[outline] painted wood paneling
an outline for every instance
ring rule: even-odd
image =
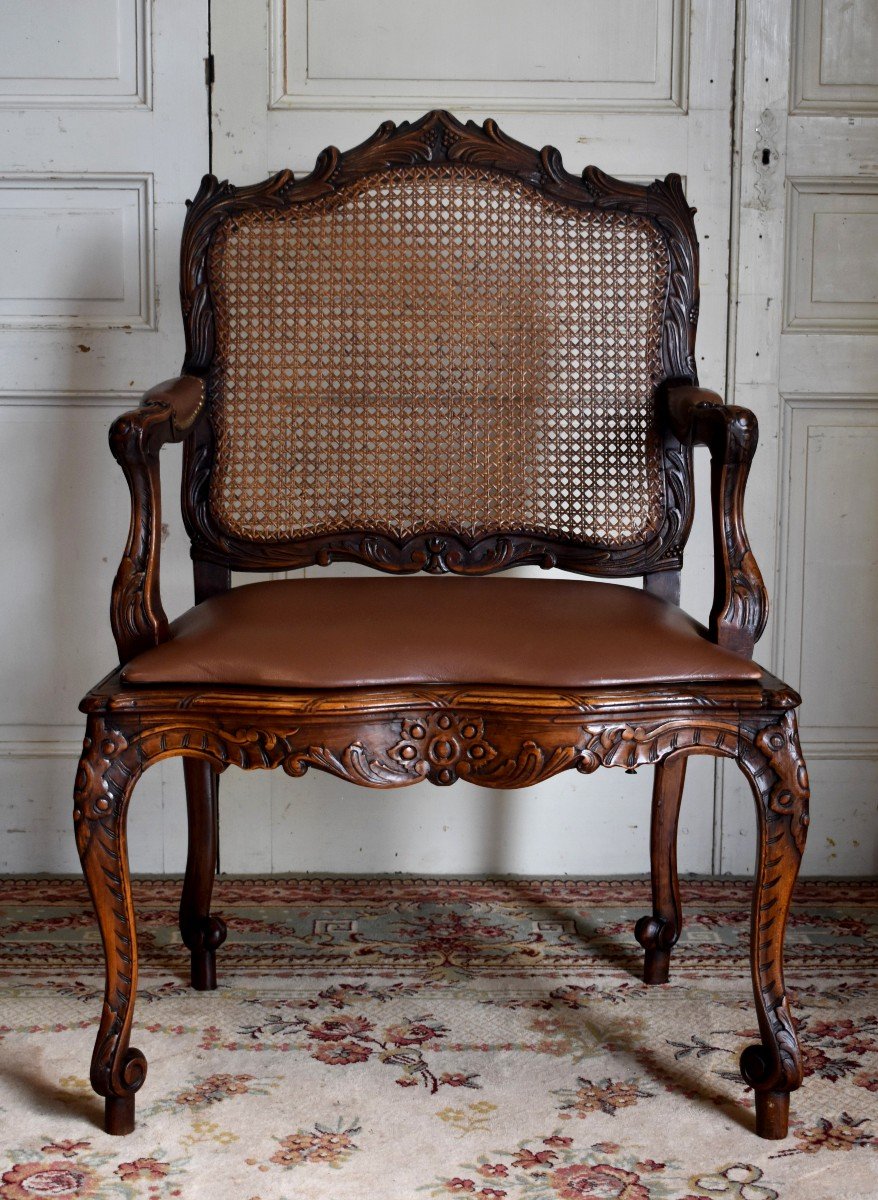
[[[843,177],[801,179],[788,176],[787,189],[784,332],[810,331],[831,333],[878,332],[878,180]]]
[[[152,74],[151,3],[143,0],[56,0],[0,0],[0,106],[45,105],[53,107],[150,107]]]
[[[70,817],[73,780],[84,726],[77,701],[116,661],[108,617],[110,588],[130,520],[127,486],[106,445],[112,416],[135,404],[143,390],[178,372],[184,350],[178,300],[179,245],[185,200],[208,167],[208,130],[203,58],[207,52],[207,3],[175,4],[168,0],[29,0],[25,4],[0,0],[0,102],[3,130],[0,193],[0,512],[9,567],[0,579],[0,871],[75,871],[77,862]],[[132,816],[132,860],[137,870],[181,869],[185,853],[185,809],[179,763],[146,774]],[[163,463],[166,502],[163,582],[170,610],[179,611],[192,601],[191,565],[178,511],[180,453],[170,452]]]
[[[425,109],[438,106],[456,108],[488,102],[497,110],[548,111],[582,111],[597,107],[640,110],[684,108],[688,51],[688,0],[545,0],[537,6],[529,0],[447,0],[439,13],[429,0],[272,0],[271,81],[272,107],[367,109],[381,111],[390,103]]]
[[[215,170],[244,183],[284,166],[307,170],[324,144],[353,145],[385,118],[406,119],[440,103],[476,120],[496,114],[510,134],[532,144],[557,143],[571,171],[591,162],[630,179],[681,171],[697,213],[703,260],[698,370],[705,385],[724,390],[730,230],[734,279],[730,398],[755,409],[762,437],[749,488],[748,517],[756,554],[773,585],[773,620],[756,656],[805,690],[804,733],[814,796],[806,874],[875,870],[876,731],[867,721],[851,722],[871,694],[870,539],[876,430],[874,217],[878,82],[874,0],[751,0],[741,11],[735,177],[730,176],[735,7],[708,0],[511,0],[449,5],[442,24],[412,44],[420,0],[213,0]],[[75,701],[114,661],[106,609],[129,514],[125,485],[105,446],[108,422],[145,388],[177,371],[183,353],[176,284],[183,204],[208,166],[202,57],[207,51],[207,5],[154,0],[0,1],[0,97],[5,127],[0,219],[19,205],[39,212],[40,244],[28,242],[28,217],[6,217],[5,275],[0,278],[0,516],[14,536],[15,569],[0,582],[0,667],[6,686],[0,701],[0,870],[74,870],[77,863],[69,824],[70,794],[81,724]],[[647,868],[649,773],[566,777],[527,792],[487,793],[466,787],[372,794],[317,774],[293,782],[281,774],[228,772],[221,781],[222,866],[231,871],[630,872]],[[681,828],[681,870],[748,871],[754,855],[753,797],[737,770],[701,757],[690,764]],[[180,871],[186,854],[181,764],[169,761],[147,773],[132,804],[130,831],[134,869]],[[172,615],[191,604],[191,568],[177,507],[180,450],[164,452],[163,592]],[[696,521],[684,571],[683,606],[703,618],[710,604],[712,569],[705,453],[698,451]]]
[[[781,676],[802,692],[801,735],[809,759],[878,759],[878,626],[866,617],[873,604],[878,535],[878,397],[812,396],[782,398],[782,539],[777,604],[781,636],[778,659]]]
[[[155,276],[153,262],[153,181],[151,175],[56,175],[16,173],[0,177],[0,261],[4,262],[0,283],[0,325],[37,329],[58,326],[68,328],[155,328]]]
[[[757,657],[803,692],[802,741],[812,783],[811,826],[802,872],[813,875],[875,872],[878,867],[878,845],[874,836],[878,738],[876,734],[876,644],[871,614],[878,581],[876,430],[878,260],[876,256],[876,168],[878,140],[874,85],[878,80],[878,9],[872,0],[796,0],[789,6],[761,0],[747,6],[745,71],[740,85],[741,165],[740,234],[736,273],[736,400],[754,409],[760,422],[761,446],[751,478],[749,512],[756,553],[771,580],[772,615]],[[736,872],[750,869],[753,861],[752,798],[734,768],[723,767],[721,869]]]
[[[791,111],[808,113],[835,112],[841,115],[860,113],[878,115],[878,18],[874,0],[793,0],[793,30],[791,64]]]

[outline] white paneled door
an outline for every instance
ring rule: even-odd
[[[749,0],[741,119],[740,251],[736,278],[735,397],[759,415],[763,445],[750,513],[761,561],[773,571],[773,614],[761,656],[803,694],[801,734],[812,783],[812,821],[805,867],[810,873],[865,873],[877,870],[876,813],[878,806],[878,627],[874,618],[878,581],[878,11],[877,0]],[[752,863],[752,804],[732,772],[724,771],[722,868],[742,872]]]
[[[287,166],[305,172],[328,143],[347,149],[367,137],[381,121],[411,119],[440,106],[464,118],[496,117],[508,133],[533,145],[557,144],[572,171],[592,162],[619,176],[645,181],[672,171],[682,173],[702,238],[702,293],[699,364],[705,383],[722,391],[725,379],[732,143],[735,5],[704,0],[309,0],[213,0],[213,171],[240,184]],[[427,784],[402,792],[366,793],[317,773],[300,780],[224,775],[221,790],[223,862],[236,870],[407,870],[423,872],[631,872],[648,867],[649,771],[634,777],[605,772],[585,780],[567,775],[525,792],[490,793],[462,784],[439,794]],[[714,850],[714,779],[712,762],[702,758],[691,765],[681,854],[685,870],[711,870]],[[687,605],[706,618],[712,588],[708,538],[702,523],[693,541],[683,592]]]
[[[874,870],[878,745],[874,604],[878,462],[878,142],[878,5],[872,0],[372,0],[0,0],[0,513],[5,561],[0,583],[0,871],[65,870],[76,866],[69,816],[72,781],[81,730],[77,699],[114,660],[107,601],[128,521],[128,493],[105,445],[109,420],[154,382],[177,372],[183,355],[176,266],[185,203],[212,159],[214,173],[247,184],[283,167],[307,171],[324,145],[353,146],[385,119],[411,119],[436,106],[466,118],[495,117],[510,134],[532,144],[556,143],[571,171],[590,163],[636,181],[679,171],[697,213],[703,269],[698,361],[702,383],[757,411],[762,433],[747,506],[752,539],[773,597],[773,616],[757,656],[804,692],[803,731],[814,790],[812,834],[804,870],[813,874]],[[612,873],[647,868],[650,773],[560,777],[538,789],[503,794],[469,787],[369,793],[316,774],[294,782],[279,774],[227,772],[221,786],[222,859],[225,870]],[[753,803],[736,770],[700,758],[691,763],[682,818],[681,869],[748,871],[753,861]],[[179,762],[146,773],[131,808],[132,861],[136,870],[180,870],[185,856],[185,811]],[[188,550],[177,514],[179,452],[163,455],[166,535],[162,572],[169,614],[192,603]],[[699,455],[698,509],[684,574],[683,603],[704,619],[713,587],[704,459]],[[203,60],[211,49],[216,63],[210,128]]]
[[[3,561],[0,583],[0,871],[63,870],[77,867],[71,827],[71,788],[83,729],[77,700],[116,660],[108,622],[109,592],[129,521],[127,488],[107,449],[107,429],[114,414],[135,403],[142,390],[178,371],[184,353],[178,301],[178,258],[184,203],[209,165],[208,103],[204,63],[208,50],[208,0],[0,0],[0,497]],[[181,772],[177,764],[147,776],[131,819],[134,868],[153,871],[181,866],[184,825]],[[191,569],[175,511],[178,456],[167,455],[168,535],[163,570],[171,611],[192,603]]]

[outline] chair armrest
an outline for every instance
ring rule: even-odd
[[[123,470],[131,496],[131,519],[125,550],[113,584],[111,607],[111,625],[122,665],[139,653],[168,639],[168,622],[161,603],[159,580],[161,513],[159,451],[165,443],[182,441],[197,425],[205,407],[205,382],[201,378],[185,375],[163,382],[144,394],[139,407],[118,417],[111,427],[109,438],[111,451]]]
[[[749,409],[725,405],[719,395],[706,389],[688,385],[668,388],[667,411],[673,433],[686,446],[701,444],[708,446],[711,456],[711,483],[714,549],[714,594],[709,623],[711,638],[720,645],[748,657],[752,656],[755,643],[763,633],[768,615],[768,598],[762,577],[750,547],[744,523],[744,493],[750,466],[758,442],[758,425],[755,415]]]

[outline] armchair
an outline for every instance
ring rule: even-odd
[[[217,853],[217,776],[229,766],[282,769],[295,779],[312,767],[371,788],[468,781],[494,789],[529,786],[567,769],[655,767],[651,844],[653,911],[636,924],[647,983],[663,983],[683,923],[674,855],[687,756],[704,753],[735,759],[753,786],[759,832],[751,927],[751,966],[761,1042],[743,1053],[741,1072],[756,1093],[756,1132],[771,1139],[786,1136],[790,1093],[802,1083],[801,1057],[785,993],[782,963],[785,923],[807,831],[808,782],[796,731],[797,694],[750,660],[767,615],[767,596],[743,526],[744,489],[757,438],[756,418],[698,387],[694,361],[698,258],[694,224],[677,175],[641,188],[588,167],[581,178],[566,173],[554,148],[537,152],[505,136],[491,120],[480,127],[434,111],[413,124],[386,125],[348,154],[326,149],[306,179],[284,172],[246,189],[206,177],[188,212],[182,246],[182,305],[188,345],[182,375],[147,392],[140,407],[115,421],[109,439],[132,492],[131,528],[113,590],[111,617],[120,664],[82,700],[88,724],[75,789],[75,836],[106,951],[106,992],[90,1072],[110,1133],[129,1133],[147,1060],[129,1044],[137,976],[137,942],[126,846],[126,816],[136,780],[153,762],[183,756],[190,841],[179,919],[196,990],[216,987],[216,953],[227,931],[209,909]],[[195,606],[169,625],[159,593],[159,449],[178,440],[184,444],[183,510],[194,560]],[[715,592],[707,630],[679,609],[680,568],[692,517],[692,445],[711,449]],[[230,572],[288,568],[355,561],[385,573],[372,578],[277,581],[230,588]],[[564,568],[598,580],[491,578],[518,563]],[[641,576],[643,590],[606,583]]]

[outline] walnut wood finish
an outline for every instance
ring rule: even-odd
[[[741,1074],[756,1092],[756,1130],[763,1138],[782,1139],[787,1135],[790,1092],[801,1085],[803,1074],[802,1057],[786,995],[783,970],[783,944],[791,897],[804,850],[809,818],[809,781],[799,742],[794,712],[788,710],[782,719],[765,728],[748,722],[742,730],[742,745],[739,761],[752,786],[757,808],[758,830],[757,868],[752,901],[750,958],[755,999],[762,1043],[748,1047],[741,1056]]]
[[[138,968],[136,933],[127,854],[127,810],[138,771],[111,776],[108,770],[128,746],[127,740],[101,721],[89,721],[76,781],[73,818],[80,861],[96,912],[105,953],[105,996],[92,1059],[90,1077],[93,1089],[105,1099],[105,1130],[112,1134],[126,1134],[134,1129],[134,1095],[144,1082],[147,1068],[144,1054],[129,1046]]]
[[[493,122],[462,125],[447,114],[433,112],[414,124],[384,124],[373,138],[348,154],[325,150],[311,176],[296,182],[288,171],[254,187],[238,189],[207,176],[190,210],[183,237],[182,290],[188,348],[182,376],[148,392],[141,407],[114,422],[110,444],[129,484],[133,509],[129,536],[113,590],[111,621],[121,664],[170,636],[159,591],[159,450],[166,442],[185,442],[184,513],[192,540],[196,604],[229,588],[231,570],[281,569],[350,558],[390,572],[428,571],[480,575],[527,561],[607,576],[643,575],[647,591],[678,603],[683,548],[692,520],[692,445],[705,442],[710,447],[716,581],[709,636],[721,645],[748,656],[765,623],[768,602],[743,526],[743,495],[757,434],[755,418],[697,387],[693,349],[698,306],[697,249],[691,215],[676,175],[643,189],[588,168],[580,179],[565,173],[557,150],[532,150],[504,136]],[[210,512],[209,490],[214,442],[206,384],[216,336],[206,261],[212,235],[224,220],[254,208],[281,210],[388,167],[450,162],[473,163],[510,174],[564,204],[642,214],[662,233],[671,263],[662,339],[663,380],[655,380],[663,445],[665,512],[661,528],[640,546],[606,546],[513,535],[468,542],[438,532],[398,542],[365,529],[300,542],[258,543],[238,540],[220,530]],[[127,858],[126,815],[134,784],[150,765],[173,756],[184,757],[190,844],[179,919],[196,989],[215,987],[215,954],[226,928],[209,910],[217,855],[217,777],[230,765],[251,769],[279,767],[296,778],[312,767],[369,788],[402,787],[426,780],[443,787],[461,779],[491,788],[527,787],[569,769],[588,775],[599,767],[656,767],[651,844],[654,912],[637,923],[647,982],[662,982],[682,923],[676,865],[676,831],[687,756],[698,753],[734,758],[751,780],[760,832],[751,931],[752,974],[761,1041],[742,1056],[741,1073],[756,1092],[757,1132],[766,1138],[786,1135],[790,1092],[801,1083],[801,1058],[785,994],[782,963],[784,929],[807,827],[808,781],[796,733],[797,694],[766,673],[757,683],[652,684],[568,692],[532,688],[420,686],[303,691],[207,686],[125,685],[118,668],[83,699],[87,731],[76,784],[74,817],[78,847],[105,947],[107,988],[92,1063],[92,1085],[106,1100],[106,1131],[122,1134],[134,1127],[134,1098],[147,1073],[144,1055],[129,1046],[137,971],[137,946]]]
[[[224,921],[209,912],[219,848],[218,833],[218,776],[209,762],[185,756],[183,761],[189,834],[186,870],[181,898],[179,917],[182,940],[190,951],[191,984],[196,991],[216,989],[216,951],[226,939],[227,931]]]
[[[216,952],[225,940],[228,931],[222,919],[211,914],[210,905],[214,881],[219,862],[219,776],[207,762],[184,757],[183,761],[187,809],[188,837],[186,872],[181,897],[179,920],[182,939],[190,952],[190,980],[194,990],[214,990],[216,986]],[[194,588],[196,604],[229,590],[232,575],[228,568],[216,563],[195,561],[194,566]]]
[[[177,754],[203,760],[219,773],[232,764],[248,769],[280,767],[296,778],[312,767],[369,787],[406,787],[425,779],[442,786],[461,778],[490,788],[527,787],[570,768],[587,775],[602,765],[629,770],[670,760],[656,791],[676,802],[681,751],[735,757],[753,783],[761,832],[754,900],[752,966],[762,1044],[745,1052],[741,1071],[757,1093],[758,1130],[762,1136],[784,1136],[783,1098],[801,1082],[801,1059],[786,999],[781,960],[784,928],[807,825],[807,779],[795,732],[796,695],[768,676],[760,686],[608,690],[578,696],[494,689],[300,693],[121,688],[116,674],[87,697],[88,731],[78,780],[75,818],[80,851],[108,953],[106,1000],[93,1060],[92,1081],[99,1094],[131,1101],[145,1074],[144,1056],[128,1048],[136,970],[136,949],[124,833],[125,814],[134,782],[150,764]],[[657,821],[666,870],[656,886],[657,917],[680,928],[668,822]],[[664,925],[654,943],[662,949]]]
[[[714,554],[714,596],[709,623],[712,638],[720,645],[749,657],[764,630],[768,615],[768,600],[762,577],[751,550],[744,525],[743,505],[746,482],[758,439],[758,424],[753,413],[741,407],[725,405],[716,393],[697,387],[668,387],[667,396],[669,423],[683,445],[704,444],[710,448]]]
[[[617,180],[590,166],[578,177],[565,171],[559,152],[551,146],[537,151],[505,135],[493,121],[460,123],[448,113],[436,111],[413,123],[384,123],[372,138],[345,154],[331,146],[319,156],[313,173],[297,181],[288,170],[251,187],[237,187],[207,175],[190,207],[183,233],[181,291],[187,347],[184,372],[202,377],[208,372],[214,353],[216,334],[208,261],[211,242],[222,224],[252,211],[281,212],[329,195],[366,176],[385,170],[453,164],[484,167],[522,181],[537,192],[572,208],[637,215],[653,224],[667,247],[669,279],[661,341],[662,377],[697,382],[694,347],[698,308],[698,249],[692,216],[678,174],[645,186]],[[606,576],[628,576],[679,568],[691,520],[691,492],[688,457],[669,425],[664,431],[665,513],[660,527],[644,542],[627,546],[555,540],[531,535],[491,536],[469,541],[438,529],[398,542],[376,530],[360,529],[288,542],[244,541],[222,530],[211,511],[210,486],[215,446],[210,422],[203,422],[185,449],[184,514],[195,558],[231,564],[234,569],[269,571],[355,560],[385,571],[484,574],[527,563]]]
[[[681,755],[659,762],[655,771],[651,816],[651,831],[650,846],[653,913],[640,919],[635,928],[635,937],[645,951],[644,968],[644,983],[659,984],[668,982],[671,949],[679,938],[682,927],[682,911],[677,872],[677,828],[685,776],[686,758]]]
[[[182,441],[197,425],[205,410],[206,386],[203,380],[185,375],[160,384],[145,394],[139,408],[117,418],[110,429],[110,449],[122,468],[131,493],[132,511],[127,543],[113,585],[111,608],[111,624],[121,663],[127,661],[137,653],[166,639],[168,635],[168,621],[161,603],[159,577],[161,522],[161,503],[158,452],[165,443]]]

